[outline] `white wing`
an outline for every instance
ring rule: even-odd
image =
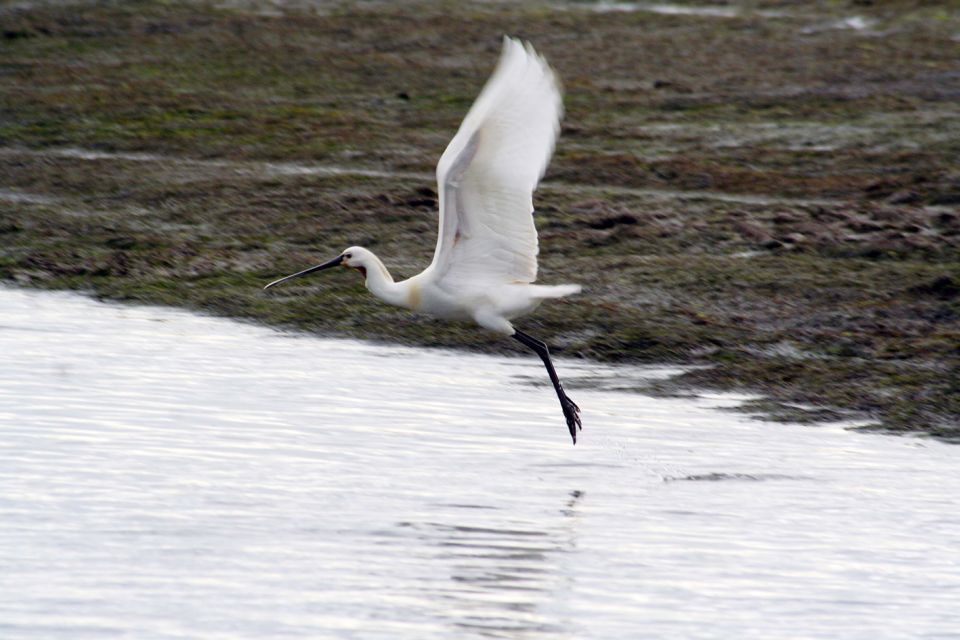
[[[437,171],[440,212],[440,230],[432,267],[437,278],[453,285],[482,282],[499,283],[530,283],[536,279],[538,242],[533,216],[532,195],[552,155],[562,113],[561,93],[555,75],[543,58],[529,46],[505,36],[499,63],[439,161]]]

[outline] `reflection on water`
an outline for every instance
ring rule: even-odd
[[[805,479],[801,476],[795,476],[772,473],[764,474],[724,473],[709,473],[705,474],[696,474],[679,477],[663,477],[664,482],[683,481],[708,482],[733,481],[744,481],[753,482],[775,480],[790,480]]]
[[[959,629],[960,449],[936,442],[762,423],[715,409],[733,399],[657,399],[616,391],[662,371],[565,361],[558,363],[584,413],[583,437],[571,447],[551,390],[536,359],[491,357],[320,339],[162,309],[103,305],[74,295],[0,290],[0,638],[608,638],[948,638]]]
[[[444,618],[455,628],[478,633],[486,637],[514,637],[518,634],[548,637],[565,632],[542,608],[566,585],[558,555],[575,551],[577,505],[584,493],[574,489],[563,500],[559,512],[563,518],[538,522],[512,522],[506,527],[497,524],[500,519],[479,517],[475,511],[465,514],[451,513],[457,523],[423,522],[401,522],[398,526],[413,530],[417,538],[428,550],[427,558],[450,567],[449,583],[423,588],[425,597],[444,602],[446,607]],[[497,511],[496,506],[458,505],[468,510]]]

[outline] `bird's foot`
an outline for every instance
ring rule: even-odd
[[[579,415],[580,411],[579,407],[568,397],[564,394],[560,401],[561,405],[567,424],[570,433],[574,444],[576,444],[578,430],[582,430],[581,420]]]

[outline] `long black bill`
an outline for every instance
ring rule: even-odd
[[[315,272],[330,268],[341,264],[343,260],[343,254],[329,261],[324,263],[287,276],[274,281],[266,285],[263,290],[265,290],[289,280]]]

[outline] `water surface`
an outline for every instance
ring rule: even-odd
[[[733,399],[656,399],[612,390],[631,380],[663,371],[561,361],[558,368],[584,413],[581,443],[572,447],[555,400],[535,357],[507,358],[320,339],[171,310],[101,304],[75,295],[0,289],[0,638],[870,638],[960,638],[960,448],[930,441],[758,422],[717,408]]]

